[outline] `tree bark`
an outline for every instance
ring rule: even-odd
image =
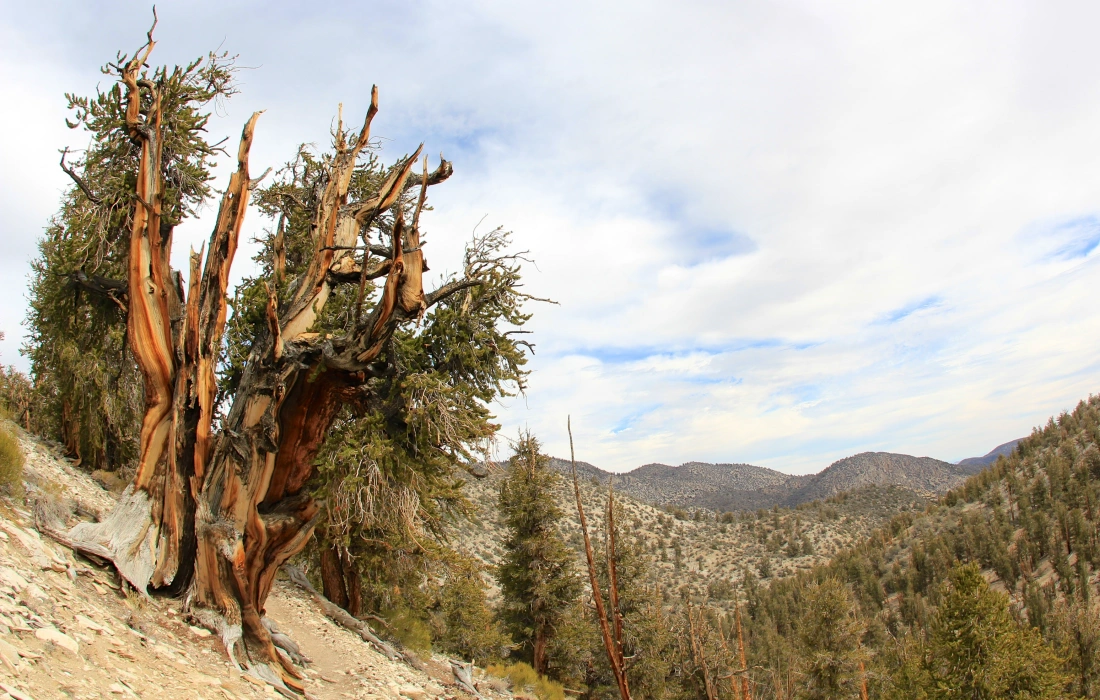
[[[277,570],[308,543],[321,510],[305,489],[319,450],[341,407],[368,399],[366,382],[383,348],[401,324],[418,318],[428,306],[475,282],[452,283],[426,297],[421,283],[424,264],[417,225],[426,187],[449,178],[451,167],[445,160],[433,174],[410,176],[421,149],[397,166],[374,199],[348,206],[348,190],[361,150],[366,146],[377,107],[376,89],[362,129],[350,145],[340,130],[326,185],[313,214],[315,252],[284,307],[272,293],[268,305],[268,328],[256,337],[244,372],[220,431],[214,432],[217,363],[226,321],[229,275],[249,198],[248,157],[258,113],[244,125],[236,169],[226,190],[205,254],[192,252],[186,294],[182,277],[170,267],[172,231],[160,218],[163,195],[160,108],[156,85],[141,73],[154,44],[150,30],[148,44],[120,70],[127,105],[126,122],[131,137],[141,148],[129,245],[127,338],[144,381],[145,399],[137,472],[114,511],[101,523],[80,523],[66,537],[74,547],[107,559],[137,591],[183,594],[191,616],[220,635],[232,660],[300,691],[299,674],[276,650],[262,616]],[[361,278],[368,274],[366,256],[356,261],[354,243],[366,224],[417,183],[422,187],[412,227],[405,227],[399,211],[388,264],[370,274],[386,278],[380,300],[354,330],[336,339],[309,333],[335,286],[345,281],[338,273],[356,269]],[[354,611],[359,606],[357,574],[348,562],[337,561],[343,591],[342,606]]]
[[[322,548],[320,559],[320,573],[323,586],[323,594],[328,600],[342,608],[354,617],[358,617],[362,612],[361,580],[359,572],[352,562],[346,551],[334,545]]]

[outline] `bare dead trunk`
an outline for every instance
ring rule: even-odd
[[[743,671],[741,678],[741,697],[745,700],[751,700],[749,684],[748,672],[742,628],[742,623],[739,602],[735,609],[740,664]]]
[[[630,692],[622,661],[621,648],[621,636],[617,637],[613,636],[606,612],[597,576],[593,551],[583,508],[575,460],[571,430],[571,422],[567,421],[567,427],[569,435],[572,477],[578,513],[584,544],[591,589],[603,642],[622,700],[630,700]],[[617,589],[614,594],[617,603]]]

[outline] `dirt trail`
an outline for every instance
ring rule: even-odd
[[[93,517],[108,512],[115,498],[44,444],[21,433],[20,440],[26,454],[26,502],[0,499],[0,699],[87,698],[226,699],[281,697],[275,688],[243,674],[231,663],[217,637],[189,623],[178,600],[157,598],[151,600],[123,590],[112,570],[100,569],[36,532],[28,503],[46,498],[61,517]],[[420,700],[467,697],[454,686],[449,664],[445,657],[434,656],[419,669],[389,659],[354,634],[328,620],[305,593],[288,581],[278,581],[268,601],[267,616],[295,641],[310,660],[304,667],[309,698],[363,698]],[[478,684],[486,698],[511,698],[494,684]]]

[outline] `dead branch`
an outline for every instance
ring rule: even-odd
[[[461,662],[452,659],[449,660],[454,680],[456,685],[465,692],[479,699],[483,698],[476,688],[473,681],[472,673],[473,663]]]
[[[742,668],[747,668],[744,641],[742,631],[742,625],[739,601],[735,608],[736,622],[739,652],[739,660]],[[747,673],[741,676],[741,691],[740,693],[742,700],[750,700],[749,679]]]
[[[621,611],[619,602],[616,560],[617,554],[615,536],[613,491],[613,476],[609,480],[609,489],[607,519],[608,538],[607,543],[607,561],[609,576],[609,594],[613,623],[615,647],[621,669],[625,669],[622,644],[623,632]]]
[[[102,199],[93,193],[89,187],[77,173],[71,168],[66,165],[65,158],[69,151],[68,146],[61,151],[60,167],[74,182],[78,187],[93,204],[98,205],[102,203]]]
[[[269,166],[260,176],[256,178],[250,179],[248,186],[248,190],[255,190],[262,181],[272,172],[272,168]]]
[[[571,469],[578,514],[585,546],[585,551],[591,589],[604,646],[621,695],[622,700],[630,700],[629,686],[621,665],[621,657],[613,639],[602,597],[602,593],[598,581],[591,541],[583,508],[576,466],[571,427],[571,418],[567,416],[567,427],[570,443]]]
[[[425,296],[425,303],[428,308],[442,301],[448,297],[462,290],[478,286],[484,284],[483,280],[467,278],[450,282],[430,293]]]
[[[78,270],[69,275],[73,285],[87,291],[106,298],[118,306],[125,314],[128,289],[126,281],[113,279],[98,275],[89,275],[82,270]]]

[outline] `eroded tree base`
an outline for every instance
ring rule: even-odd
[[[142,595],[148,596],[148,588],[156,566],[158,532],[153,523],[151,511],[151,501],[145,492],[130,485],[126,489],[115,507],[106,519],[97,523],[79,523],[67,533],[67,544],[75,550],[110,561],[126,581]]]

